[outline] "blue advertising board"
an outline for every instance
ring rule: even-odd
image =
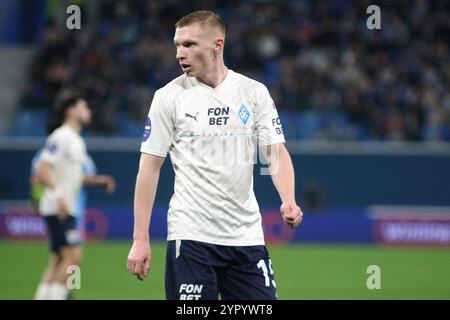
[[[261,212],[266,244],[285,244],[295,242],[338,244],[344,243],[419,246],[450,246],[450,207],[418,207],[410,206],[407,207],[332,208],[305,213],[303,221],[299,228],[291,229],[284,224],[278,210],[272,207],[262,207]],[[86,241],[113,240],[132,240],[133,228],[133,205],[121,205],[104,204],[87,208],[84,228]],[[0,239],[11,241],[41,241],[45,239],[47,233],[45,223],[36,211],[23,204],[0,205]],[[167,236],[167,207],[159,206],[153,210],[150,231],[151,239],[163,241]]]

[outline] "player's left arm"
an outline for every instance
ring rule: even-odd
[[[291,158],[288,151],[284,145],[285,140],[278,113],[276,107],[266,86],[262,85],[256,89],[255,99],[256,103],[255,114],[255,128],[257,132],[258,143],[269,165],[269,170],[274,184],[280,196],[282,203],[280,210],[285,223],[292,228],[298,226],[301,222],[303,214],[295,199],[295,174]]]
[[[111,194],[115,191],[116,185],[115,179],[110,175],[101,175],[97,174],[97,168],[94,161],[88,153],[86,153],[84,158],[83,165],[83,172],[84,176],[83,181],[83,185],[86,187],[101,187],[105,188],[108,193]]]
[[[108,175],[107,175],[88,174],[84,176],[83,184],[84,186],[93,187],[104,187],[108,193],[112,194],[115,190],[116,185],[115,180],[112,176]]]
[[[297,204],[295,198],[295,173],[290,155],[288,151],[283,143],[277,143],[265,147],[265,153],[273,183],[279,193],[282,203],[280,210],[283,219],[288,226],[292,228],[296,227],[302,222],[303,213],[301,209]]]

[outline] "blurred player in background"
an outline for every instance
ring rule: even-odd
[[[32,171],[31,178],[33,203],[39,203],[39,211],[46,221],[52,254],[35,295],[35,299],[39,300],[52,299],[67,299],[69,291],[66,286],[67,268],[71,265],[80,265],[82,256],[82,249],[81,245],[84,241],[84,219],[86,204],[86,192],[81,186],[98,186],[105,187],[109,194],[115,190],[115,180],[110,176],[96,174],[96,166],[86,151],[85,144],[80,134],[83,127],[91,121],[91,112],[87,103],[78,92],[67,90],[61,92],[56,104],[56,121],[50,125],[48,138],[44,149],[38,151],[32,162]],[[43,194],[39,189],[44,186]]]
[[[175,174],[174,194],[170,202],[168,216],[168,244],[166,262],[166,299],[217,299],[219,294],[222,299],[276,299],[276,288],[272,266],[265,244],[259,208],[253,189],[253,162],[244,161],[248,155],[252,158],[256,143],[267,159],[271,176],[282,202],[280,211],[283,219],[291,228],[300,225],[303,214],[295,199],[294,172],[290,156],[284,145],[284,136],[274,103],[265,85],[244,76],[229,69],[224,65],[223,54],[225,39],[225,28],[221,19],[211,11],[196,11],[177,21],[174,40],[177,50],[176,56],[184,74],[157,91],[154,96],[145,128],[135,192],[134,213],[134,241],[128,257],[128,271],[142,279],[148,275],[151,258],[151,250],[149,238],[149,226],[160,170],[166,156],[169,151]],[[233,153],[231,148],[218,153],[221,147],[233,141],[240,141],[244,149]]]
[[[83,172],[84,176],[83,185],[85,187],[104,187],[109,194],[112,194],[115,190],[115,179],[109,175],[97,175],[97,167],[88,153],[83,163]],[[42,151],[42,149],[37,151],[32,160],[30,180],[31,189],[30,194],[32,206],[38,209],[39,207],[39,202],[45,189],[45,186],[39,182],[38,178],[36,173]],[[85,241],[85,217],[87,202],[87,192],[86,188],[82,188],[77,199],[77,208],[76,212],[77,228],[80,232],[81,236]]]

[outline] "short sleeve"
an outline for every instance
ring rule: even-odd
[[[266,86],[263,85],[258,88],[256,96],[255,127],[259,146],[261,147],[279,143],[284,143],[285,140],[282,127],[278,113],[275,105]]]
[[[173,139],[174,124],[167,105],[163,100],[158,90],[156,92],[150,107],[149,113],[145,123],[144,131],[140,151],[144,153],[165,157],[166,157],[170,147],[171,147]]]
[[[41,160],[51,165],[53,165],[56,163],[63,153],[64,144],[61,138],[61,135],[50,135],[47,139],[44,147],[40,156],[40,160]]]

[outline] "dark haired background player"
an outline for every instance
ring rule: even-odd
[[[166,263],[166,299],[217,299],[219,295],[224,299],[276,299],[276,288],[272,263],[265,245],[259,208],[253,190],[253,162],[249,162],[258,146],[266,156],[273,182],[281,198],[281,216],[290,227],[299,226],[303,214],[295,199],[294,172],[290,156],[284,145],[285,141],[275,105],[266,87],[262,84],[227,68],[224,63],[225,28],[221,19],[211,11],[196,11],[177,21],[174,40],[177,51],[176,56],[184,74],[157,91],[152,101],[141,147],[141,155],[136,184],[134,206],[134,241],[128,257],[128,271],[142,279],[148,275],[151,259],[151,249],[149,239],[149,224],[161,166],[169,151],[175,174],[174,193],[169,205],[168,218],[168,243]]]
[[[69,291],[66,286],[67,268],[71,265],[80,265],[82,257],[82,244],[84,240],[84,230],[83,223],[86,200],[86,195],[81,186],[103,186],[111,194],[115,188],[115,181],[111,176],[97,175],[95,165],[86,152],[85,144],[80,134],[83,127],[91,121],[91,112],[87,103],[79,93],[71,90],[63,90],[59,96],[55,108],[55,122],[50,124],[49,133],[44,149],[38,152],[33,160],[31,180],[32,188],[39,188],[40,184],[44,186],[44,190],[39,200],[39,211],[46,221],[52,254],[35,295],[35,299],[40,300],[55,299],[60,300],[67,299]],[[40,192],[36,192],[38,197]]]

